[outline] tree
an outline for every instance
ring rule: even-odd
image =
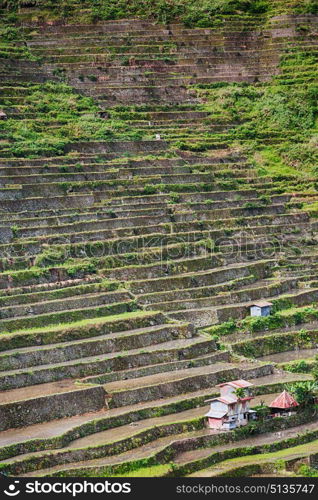
[[[318,381],[303,381],[301,382],[297,382],[291,385],[287,388],[292,394],[295,398],[299,405],[303,407],[307,407],[313,404],[316,395],[318,391]]]
[[[264,403],[266,402],[262,400],[258,406],[254,407],[255,412],[256,411],[258,419],[262,421],[266,419],[266,418],[270,413],[270,408]]]
[[[246,392],[245,388],[237,388],[234,392],[234,393],[239,400],[244,398],[246,396]]]

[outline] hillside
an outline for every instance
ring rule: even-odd
[[[269,402],[289,383],[311,379],[318,336],[317,185],[318,137],[317,122],[318,10],[316,1],[218,0],[132,1],[114,0],[106,2],[33,0],[18,2],[11,0],[0,2],[0,139],[0,465],[8,475],[106,476],[111,475],[221,475],[245,466],[247,475],[261,473],[277,462],[287,464],[293,452],[302,458],[317,450],[317,416],[307,409],[288,419],[275,419],[218,435],[209,433],[204,424],[205,400],[218,392],[217,383],[242,378],[254,383],[255,406],[263,400]],[[253,301],[266,299],[273,303],[273,313],[267,318],[250,318],[248,309]],[[265,454],[252,469],[248,458],[251,453]]]

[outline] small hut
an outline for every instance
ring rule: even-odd
[[[295,413],[295,410],[299,405],[295,399],[285,390],[279,395],[275,398],[269,406],[271,410],[271,416],[275,417],[284,416],[290,416]]]
[[[272,307],[273,304],[271,302],[263,301],[258,301],[251,305],[250,310],[251,317],[252,316],[266,316],[270,315]]]
[[[0,108],[0,120],[6,120],[7,118],[7,117],[6,113],[2,110]]]

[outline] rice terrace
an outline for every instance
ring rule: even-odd
[[[318,1],[309,0],[0,0],[0,474],[9,477],[318,477]]]

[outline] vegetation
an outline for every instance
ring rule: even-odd
[[[300,466],[297,472],[299,476],[304,477],[318,477],[318,470],[314,468],[304,464]]]
[[[226,472],[227,476],[232,477],[237,475],[238,469],[240,467],[245,467],[249,464],[251,465],[260,464],[268,462],[272,462],[275,463],[275,469],[279,468],[279,465],[284,466],[284,462],[290,457],[299,456],[299,457],[308,456],[311,450],[314,455],[318,448],[318,440],[313,441],[305,444],[296,444],[296,446],[292,446],[276,451],[266,450],[266,446],[264,446],[264,450],[260,453],[255,452],[249,455],[247,454],[218,463],[216,467],[222,467]],[[299,469],[299,474],[303,476],[312,477],[316,477],[317,471],[306,466],[302,466],[303,468]],[[210,474],[213,470],[213,466],[205,471]]]
[[[6,133],[11,139],[12,143],[8,152],[15,156],[20,157],[24,156],[31,157],[42,155],[58,155],[63,154],[65,145],[70,142],[85,140],[136,139],[141,138],[141,134],[131,129],[128,124],[118,118],[105,121],[96,114],[98,109],[92,98],[80,96],[67,83],[49,82],[44,84],[29,86],[24,105],[23,113],[27,120],[11,119],[0,122],[0,130]],[[52,122],[57,123],[57,127],[50,126]]]
[[[284,363],[282,364],[282,368],[287,371],[294,373],[309,373],[312,371],[313,367],[313,362],[310,360],[295,360],[297,361],[292,361],[288,363]]]
[[[241,123],[230,131],[230,136],[233,141],[238,141],[257,167],[261,175],[270,175],[274,177],[314,174],[318,159],[316,123],[318,99],[318,84],[309,82],[306,86],[295,84],[291,87],[284,84],[279,77],[268,83],[255,85],[241,84],[226,84],[221,87],[197,89],[198,95],[206,101],[205,109],[212,110],[214,114],[220,114],[230,122],[240,119]],[[289,55],[288,64],[289,71],[296,77],[298,70],[299,51]],[[270,137],[275,139],[274,145],[264,146],[264,140]],[[287,59],[283,57],[281,63],[282,71],[286,65]],[[309,56],[314,58],[316,65],[318,62],[318,55],[311,56],[309,51]],[[189,145],[187,149],[193,150],[193,145]]]
[[[317,439],[317,431],[274,442],[236,447],[232,443],[316,420],[317,360],[307,359],[277,365],[291,373],[272,374],[269,365],[251,359],[292,349],[316,348],[318,316],[314,222],[309,218],[318,214],[317,189],[318,61],[312,22],[273,18],[282,14],[318,13],[316,2],[307,0],[77,0],[0,0],[1,137],[2,203],[0,310],[0,386],[12,397],[9,389],[27,387],[27,398],[0,406],[7,420],[0,423],[1,429],[87,413],[79,425],[47,440],[35,437],[0,449],[10,473],[32,472],[61,463],[69,464],[61,474],[71,474],[73,459],[79,462],[120,454],[172,434],[187,437],[189,432],[201,430],[193,442],[199,447],[216,446],[209,456],[192,464],[172,464],[177,445],[171,443],[145,459],[100,467],[84,468],[82,475],[153,476],[185,474],[229,458],[269,453]],[[228,433],[203,435],[203,412],[193,420],[167,421],[120,436],[120,440],[91,446],[88,436],[135,422],[202,407],[216,382],[258,376],[253,395],[277,392],[286,384],[301,406],[290,418],[268,418],[269,408],[259,404],[259,420]],[[274,304],[269,317],[244,317],[251,301],[265,298]],[[109,408],[124,407],[128,409],[91,419],[91,413],[105,406],[105,389]],[[255,67],[250,53],[255,33],[260,36]],[[66,393],[61,386],[32,387],[67,378]],[[71,442],[86,437],[87,447],[66,449]],[[101,397],[91,404],[86,391],[95,390]],[[138,22],[136,18],[146,18],[162,26]],[[73,389],[80,389],[84,402],[77,400]],[[247,396],[243,388],[235,392],[239,400]],[[39,394],[49,406],[36,404]],[[285,36],[286,27],[300,36]],[[217,445],[230,444],[221,454]],[[196,26],[195,37],[187,35]]]
[[[244,398],[246,395],[246,389],[244,388],[237,388],[234,392],[235,395],[239,400]]]
[[[318,389],[318,383],[315,381],[305,381],[303,382],[298,382],[287,386],[287,390],[290,391],[295,398],[299,405],[303,407],[307,407],[313,404],[314,399],[317,395]]]
[[[219,325],[213,326],[205,329],[204,331],[212,335],[229,335],[235,332],[243,333],[249,333],[264,332],[267,330],[273,330],[295,325],[300,325],[303,323],[314,321],[318,318],[318,309],[314,306],[292,307],[287,305],[285,300],[278,299],[276,303],[277,312],[266,317],[252,317],[248,316],[242,320],[236,321],[232,319]],[[305,336],[307,332],[302,329],[299,332],[300,336]],[[275,300],[273,304],[275,309]]]
[[[189,26],[208,27],[215,24],[221,15],[256,15],[265,14],[272,15],[286,11],[297,14],[306,13],[316,14],[318,10],[315,0],[292,0],[288,2],[281,0],[244,0],[176,0],[172,2],[168,0],[132,0],[128,2],[124,0],[82,0],[81,5],[82,9],[89,12],[78,13],[78,0],[32,0],[32,6],[40,8],[51,18],[55,16],[79,20],[83,17],[90,21],[105,20],[114,20],[134,16],[151,18],[159,22],[171,22],[179,20]],[[29,0],[1,0],[0,7],[14,12],[20,7],[31,5]]]
[[[171,470],[171,465],[169,464],[159,464],[161,465],[157,465],[150,467],[142,467],[135,469],[137,470],[130,471],[126,473],[116,474],[109,476],[107,473],[106,477],[159,477],[167,473]]]

